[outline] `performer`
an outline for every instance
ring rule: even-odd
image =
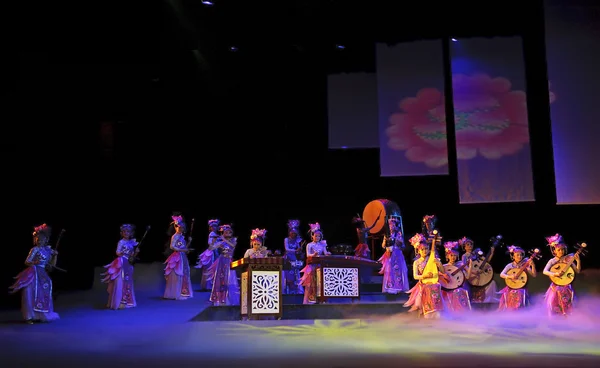
[[[548,312],[550,316],[558,315],[569,316],[572,312],[575,293],[571,284],[561,286],[551,282],[550,286],[545,295],[545,299]],[[579,254],[567,255],[567,246],[561,235],[555,234],[554,236],[546,238],[549,246],[554,257],[548,261],[542,273],[548,277],[562,276],[562,272],[556,273],[550,269],[558,263],[566,263],[571,261],[573,256],[573,268],[576,273],[581,272],[581,263]]]
[[[284,271],[284,275],[286,284],[285,294],[300,294],[304,293],[304,289],[300,283],[301,281],[300,271],[303,265],[302,243],[303,243],[302,239],[299,235],[300,220],[288,220],[288,237],[284,239],[284,247],[285,251],[284,256],[290,266],[290,270]]]
[[[186,225],[181,216],[173,216],[173,221],[176,233],[172,237],[170,247],[173,252],[165,262],[166,266],[165,270],[166,286],[164,295],[164,299],[183,300],[193,297],[193,291],[191,282],[189,261],[187,255],[190,250],[187,245],[192,242],[192,237],[188,237],[187,242],[185,238]]]
[[[244,253],[244,258],[266,258],[269,256],[270,252],[264,245],[265,236],[267,231],[264,229],[257,229],[253,229],[250,237],[250,241],[251,247]]]
[[[471,303],[494,303],[498,302],[497,296],[497,287],[496,283],[493,279],[487,286],[478,286],[467,283],[466,282],[465,287],[469,292]],[[482,252],[479,248],[475,249],[473,240],[466,237],[459,240],[459,244],[463,249],[465,253],[462,255],[461,261],[469,265],[468,267],[467,278],[470,279],[472,270],[472,264],[473,260],[478,258]],[[493,258],[494,252],[493,246],[490,250],[490,255],[489,262]]]
[[[316,267],[307,264],[301,271],[303,275],[301,279],[301,284],[304,288],[304,297],[303,304],[313,304],[317,303],[316,293],[317,289],[316,271]],[[318,222],[314,224],[309,224],[312,242],[307,245],[306,251],[307,257],[314,257],[332,254],[327,250],[327,244],[323,237],[323,233]]]
[[[223,225],[219,228],[222,234],[209,249],[216,249],[219,255],[210,267],[209,271],[212,275],[211,279],[213,284],[210,299],[214,306],[231,305],[239,305],[240,301],[240,290],[237,278],[236,272],[231,270],[231,265],[232,259],[237,242],[237,238],[235,238],[231,225]]]
[[[21,272],[15,277],[16,281],[10,288],[12,294],[21,290],[21,311],[24,319],[28,324],[32,324],[36,322],[48,322],[60,319],[59,315],[53,311],[52,282],[47,269],[51,269],[56,263],[57,252],[48,245],[51,233],[51,228],[45,224],[43,224],[34,228],[33,237],[33,247],[30,251],[25,261],[26,269]]]
[[[452,290],[442,290],[442,295],[448,311],[455,312],[460,312],[468,310],[471,310],[471,307],[468,290],[464,288],[466,280],[462,287]],[[453,266],[459,268],[463,267],[464,263],[459,260],[459,243],[455,241],[444,243],[445,252],[445,256],[448,263],[444,265],[444,270],[447,265]],[[463,272],[464,268],[460,272],[464,273],[466,278],[467,272]]]
[[[120,228],[122,238],[118,243],[116,252],[117,258],[111,263],[105,266],[106,272],[102,274],[103,277],[102,282],[109,284],[107,290],[109,295],[107,308],[115,310],[136,307],[136,302],[133,278],[134,268],[129,260],[137,255],[137,247],[138,243],[134,237],[135,231],[135,226],[131,224],[123,224]]]
[[[444,305],[441,290],[441,286],[439,283],[429,284],[424,284],[422,280],[433,276],[432,274],[424,275],[423,272],[430,256],[430,247],[426,239],[422,234],[418,233],[409,240],[415,249],[419,256],[413,263],[413,278],[419,282],[408,292],[410,293],[409,300],[403,305],[406,307],[411,307],[408,312],[419,311],[419,316],[426,318],[439,318],[444,309]],[[442,277],[445,275],[443,267],[440,261],[436,257],[435,262],[438,268],[439,275]]]
[[[204,252],[199,255],[197,264],[194,268],[202,269],[201,290],[212,290],[212,275],[209,271],[210,267],[214,261],[218,256],[217,250],[212,248],[219,235],[218,232],[219,228],[220,220],[216,219],[212,219],[208,221],[209,232],[208,241],[208,248]]]
[[[390,232],[389,237],[385,235],[382,246],[385,250],[385,254],[378,260],[383,264],[379,274],[383,275],[382,293],[397,294],[401,292],[405,292],[409,290],[408,271],[405,259],[403,253],[405,246],[402,233],[399,224],[399,220],[393,216],[388,221]]]
[[[512,289],[506,285],[499,293],[501,295],[499,303],[498,311],[513,310],[517,310],[529,306],[530,302],[528,292],[526,287],[519,289]],[[516,274],[510,275],[506,274],[512,269],[524,267],[524,263],[528,261],[525,257],[525,251],[521,248],[512,244],[508,249],[512,262],[506,265],[502,272],[500,273],[500,277],[504,279],[511,278],[515,279]],[[532,261],[525,269],[524,272],[526,272],[532,277],[536,277],[537,273],[535,265]]]
[[[174,252],[171,248],[171,244],[172,236],[176,233],[175,224],[173,220],[169,225],[169,226],[166,233],[168,238],[167,239],[165,243],[165,249],[163,253],[166,258]],[[180,211],[173,211],[172,214],[171,218],[177,217],[181,218],[184,223],[185,219]]]
[[[358,239],[358,244],[355,250],[355,257],[370,258],[370,251],[368,243],[368,238],[370,230],[376,225],[380,218],[381,213],[372,224],[368,226],[364,220],[357,215],[353,218],[352,223],[356,226],[356,230]]]

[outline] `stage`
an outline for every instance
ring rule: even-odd
[[[107,292],[99,283],[92,290],[61,295],[54,306],[62,319],[52,324],[27,325],[21,322],[18,310],[0,314],[0,334],[2,342],[2,367],[14,367],[27,364],[62,367],[128,367],[135,366],[158,367],[231,367],[268,366],[289,368],[302,366],[341,367],[389,366],[440,367],[467,366],[490,367],[522,366],[591,367],[600,362],[600,308],[597,300],[581,297],[577,314],[567,319],[548,319],[540,306],[518,313],[500,314],[489,311],[477,311],[464,316],[447,317],[442,320],[424,320],[404,311],[395,314],[344,319],[191,322],[209,306],[207,293],[195,293],[195,298],[185,301],[166,301],[161,299],[162,289],[161,276],[155,265],[138,265],[136,271],[138,308],[116,311],[103,309]],[[400,304],[384,301],[379,304]]]

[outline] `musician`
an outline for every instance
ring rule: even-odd
[[[131,224],[122,224],[120,230],[122,239],[118,241],[116,252],[117,257],[113,261],[113,262],[103,267],[107,270],[102,275],[103,277],[102,282],[109,284],[107,289],[109,296],[106,308],[115,310],[136,307],[136,302],[133,279],[134,268],[129,259],[136,256],[138,243],[134,237],[135,231],[135,226]]]
[[[301,284],[304,288],[304,297],[303,304],[313,304],[317,303],[316,292],[317,288],[316,271],[315,265],[307,265],[299,272],[303,273],[301,280]],[[308,244],[306,249],[307,257],[314,257],[328,255],[332,255],[327,249],[327,244],[323,237],[323,234],[319,223],[318,222],[314,224],[309,224],[312,242]]]
[[[468,310],[471,310],[471,307],[468,290],[464,288],[465,283],[461,286],[453,290],[442,290],[442,294],[447,310],[453,312],[460,312]],[[464,264],[459,258],[459,245],[458,241],[444,242],[445,256],[447,263],[443,266],[445,270],[449,266],[453,266],[458,269],[463,269],[457,272],[462,272],[466,275]]]
[[[368,243],[368,238],[370,230],[376,225],[380,218],[380,214],[377,218],[372,225],[368,226],[364,220],[357,215],[353,218],[352,222],[356,227],[357,234],[358,238],[358,244],[355,250],[355,257],[370,258],[370,251]]]
[[[163,299],[184,300],[193,297],[193,291],[191,282],[189,261],[187,255],[190,250],[188,247],[192,240],[192,237],[185,238],[186,225],[181,216],[173,216],[172,218],[176,233],[171,238],[170,248],[173,252],[165,262],[166,266],[165,270],[166,286]]]
[[[304,289],[300,283],[301,278],[300,274],[303,264],[302,258],[303,258],[302,239],[299,235],[300,220],[289,220],[287,224],[288,228],[288,236],[284,240],[284,247],[285,251],[284,256],[286,260],[290,265],[290,270],[286,270],[284,274],[286,286],[286,294],[304,294]]]
[[[16,281],[10,288],[12,294],[21,290],[21,311],[24,319],[28,324],[32,324],[36,322],[48,322],[60,319],[59,315],[54,312],[52,292],[52,281],[47,271],[53,267],[56,263],[57,252],[48,245],[51,233],[51,228],[45,224],[43,224],[34,228],[33,237],[33,245],[25,261],[26,269],[21,272],[15,277]]]
[[[494,303],[499,301],[496,296],[497,292],[497,287],[496,283],[493,279],[487,286],[479,286],[468,283],[464,286],[469,292],[471,303]],[[467,269],[467,280],[471,279],[472,275],[472,272],[476,272],[472,267],[474,260],[477,260],[483,253],[479,248],[475,249],[473,240],[466,237],[459,240],[459,244],[464,251],[461,260],[464,263],[468,264]],[[490,255],[489,262],[493,258],[494,252],[493,246],[490,250]]]
[[[231,264],[237,242],[231,225],[225,224],[220,227],[221,235],[213,244],[209,249],[215,249],[218,253],[218,257],[210,267],[208,271],[212,273],[212,280],[213,284],[210,296],[210,300],[214,306],[239,305],[240,301],[240,290],[236,272],[231,269]]]
[[[171,221],[168,228],[166,233],[168,238],[165,244],[165,249],[163,253],[167,258],[172,252],[173,252],[171,248],[170,248],[172,236],[176,233],[175,225],[174,221]],[[180,211],[173,211],[172,214],[171,218],[177,217],[181,217],[184,222],[186,220],[185,219]]]
[[[412,308],[408,312],[419,311],[419,315],[425,318],[439,318],[444,308],[443,298],[441,292],[441,286],[439,283],[427,284],[423,283],[423,279],[433,277],[433,273],[423,274],[430,256],[430,247],[426,239],[422,234],[418,233],[409,240],[419,257],[413,262],[413,277],[418,282],[409,292],[410,294],[409,299],[403,306]],[[439,259],[436,258],[434,261],[440,276],[445,275],[443,267]]]
[[[216,219],[212,219],[208,221],[209,234],[208,239],[208,248],[204,252],[199,255],[197,264],[194,268],[202,269],[201,290],[212,290],[212,274],[208,271],[214,260],[218,257],[218,253],[216,249],[211,249],[211,247],[215,242],[219,236],[218,233],[220,222],[220,220]]]
[[[267,258],[271,252],[264,246],[264,242],[267,230],[263,229],[253,229],[250,238],[251,248],[246,251],[243,258]]]
[[[572,313],[573,305],[575,294],[571,284],[560,286],[552,282],[545,295],[545,299],[549,315],[561,315],[566,316]],[[571,257],[574,257],[573,264],[573,268],[576,273],[581,272],[581,263],[579,254],[571,255],[567,255],[567,246],[561,235],[555,234],[554,236],[546,238],[549,246],[554,257],[548,261],[543,271],[543,274],[550,277],[560,277],[565,272],[554,272],[550,269],[558,263],[566,263],[571,261]]]
[[[519,289],[512,289],[506,285],[499,293],[501,295],[499,303],[498,311],[511,310],[517,310],[530,305],[530,298],[526,287]],[[512,261],[512,262],[506,265],[506,266],[500,274],[501,278],[506,279],[511,278],[516,280],[516,274],[508,275],[508,272],[512,269],[518,269],[524,266],[524,263],[528,261],[525,257],[525,252],[522,248],[512,245],[507,248]],[[536,277],[537,273],[534,262],[532,262],[523,270],[532,277]]]
[[[388,221],[390,232],[389,236],[385,235],[382,246],[385,250],[384,255],[378,260],[383,264],[379,274],[383,275],[382,293],[397,294],[401,292],[405,292],[409,290],[408,271],[403,252],[405,248],[403,237],[399,223],[399,219],[395,217],[391,217]]]

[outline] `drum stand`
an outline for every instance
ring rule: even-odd
[[[383,238],[379,235],[369,235],[369,237],[371,241],[371,256],[372,260],[376,261],[378,259],[375,253],[376,245],[377,242]]]

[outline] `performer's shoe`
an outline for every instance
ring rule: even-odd
[[[32,325],[34,324],[34,320],[32,319],[27,319],[29,320],[25,320],[26,325],[27,324]]]

